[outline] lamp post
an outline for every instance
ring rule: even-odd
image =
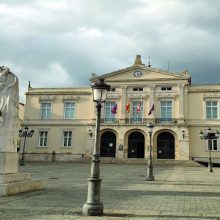
[[[153,170],[152,155],[152,136],[154,125],[151,123],[150,122],[147,126],[149,135],[150,137],[149,155],[148,158],[148,165],[147,172],[146,181],[154,181]]]
[[[103,205],[100,201],[101,181],[100,177],[99,179],[100,173],[100,168],[99,170],[100,164],[100,122],[101,110],[102,106],[106,99],[108,91],[110,90],[110,86],[105,83],[104,84],[104,79],[100,79],[95,82],[91,87],[93,91],[93,100],[96,104],[96,125],[95,138],[95,142],[91,165],[91,168],[90,177],[88,180],[88,185],[87,202],[84,204],[83,209],[83,213],[84,215],[93,216],[98,216],[103,215]]]
[[[25,150],[26,138],[28,137],[32,137],[34,132],[34,131],[33,129],[29,131],[29,127],[26,125],[23,130],[21,128],[19,131],[19,137],[24,137],[23,147],[21,160],[20,161],[20,166],[24,166],[25,165],[24,161],[25,157],[24,159]]]
[[[201,139],[209,140],[208,141],[208,147],[209,155],[208,166],[208,170],[209,172],[213,172],[212,166],[211,151],[211,143],[212,145],[211,141],[214,139],[218,139],[219,135],[219,131],[214,132],[214,131],[211,130],[211,128],[207,128],[205,132],[201,131],[200,132],[199,134]]]

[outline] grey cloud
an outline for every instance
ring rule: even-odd
[[[20,81],[22,95],[30,79],[35,87],[74,86],[88,86],[90,74],[94,72],[98,74],[102,74],[123,68],[132,65],[136,54],[141,54],[144,62],[147,63],[150,54],[153,67],[167,69],[169,60],[171,71],[181,71],[188,68],[192,76],[193,83],[219,83],[218,73],[220,68],[219,60],[220,56],[219,23],[220,17],[220,2],[216,0],[209,1],[201,0],[168,0],[164,1],[158,0],[123,0],[116,2],[109,0],[79,0],[75,1],[69,0],[56,1],[50,0],[37,0],[33,1],[25,0],[8,0],[0,4],[0,24],[2,28],[0,39],[0,65],[9,64],[13,72],[17,71]],[[47,71],[52,80],[39,80]]]

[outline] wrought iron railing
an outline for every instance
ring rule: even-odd
[[[102,118],[100,119],[101,123],[118,123],[119,121],[119,119],[117,118]]]
[[[155,118],[154,121],[155,124],[176,124],[178,121],[178,119],[174,118]]]

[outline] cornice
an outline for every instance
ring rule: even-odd
[[[174,72],[169,71],[156,68],[149,67],[144,65],[134,65],[132,66],[122,69],[108,73],[104,74],[99,76],[95,74],[92,74],[92,76],[90,79],[91,82],[93,82],[100,78],[105,78],[107,82],[108,81],[112,81],[109,78],[113,76],[114,76],[125,73],[129,71],[142,70],[147,70],[145,71],[160,73],[168,75],[177,78],[171,80],[189,80],[191,77],[187,70],[180,73]],[[160,78],[160,80],[169,80],[171,79],[164,78]],[[138,80],[141,80],[141,78],[138,78]],[[152,79],[152,81],[154,80],[156,79]],[[121,81],[119,80],[118,80],[116,81]],[[124,81],[123,79],[122,81]]]
[[[145,94],[141,93],[128,93],[127,95],[129,99],[141,99],[139,98],[144,99],[148,97],[149,97],[149,93],[146,94],[145,92]]]
[[[69,90],[65,91],[39,91],[27,92],[26,95],[39,95],[37,96],[44,95],[49,95],[47,96],[52,95],[90,95],[93,93],[91,92],[84,92],[78,91],[80,92],[76,91],[70,91],[72,90],[68,91]]]
[[[202,93],[203,100],[204,99],[216,98],[220,98],[220,92],[210,92],[208,93]]]
[[[54,102],[56,98],[55,96],[41,95],[43,96],[39,96],[38,98],[39,102],[45,101],[49,101]]]
[[[79,98],[79,96],[73,95],[65,95],[67,96],[62,96],[62,100],[63,102],[68,101],[74,101],[78,102]]]
[[[175,99],[180,95],[176,92],[155,92],[155,97],[156,95],[157,100],[165,98],[170,98]]]
[[[110,98],[114,99],[117,99],[121,97],[121,93],[108,93],[107,95],[107,99],[112,99]]]

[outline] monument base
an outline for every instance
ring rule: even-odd
[[[1,174],[0,177],[0,196],[5,196],[17,194],[21,193],[35,190],[42,189],[42,181],[40,180],[32,180],[30,174],[26,173],[17,173],[13,174]]]

